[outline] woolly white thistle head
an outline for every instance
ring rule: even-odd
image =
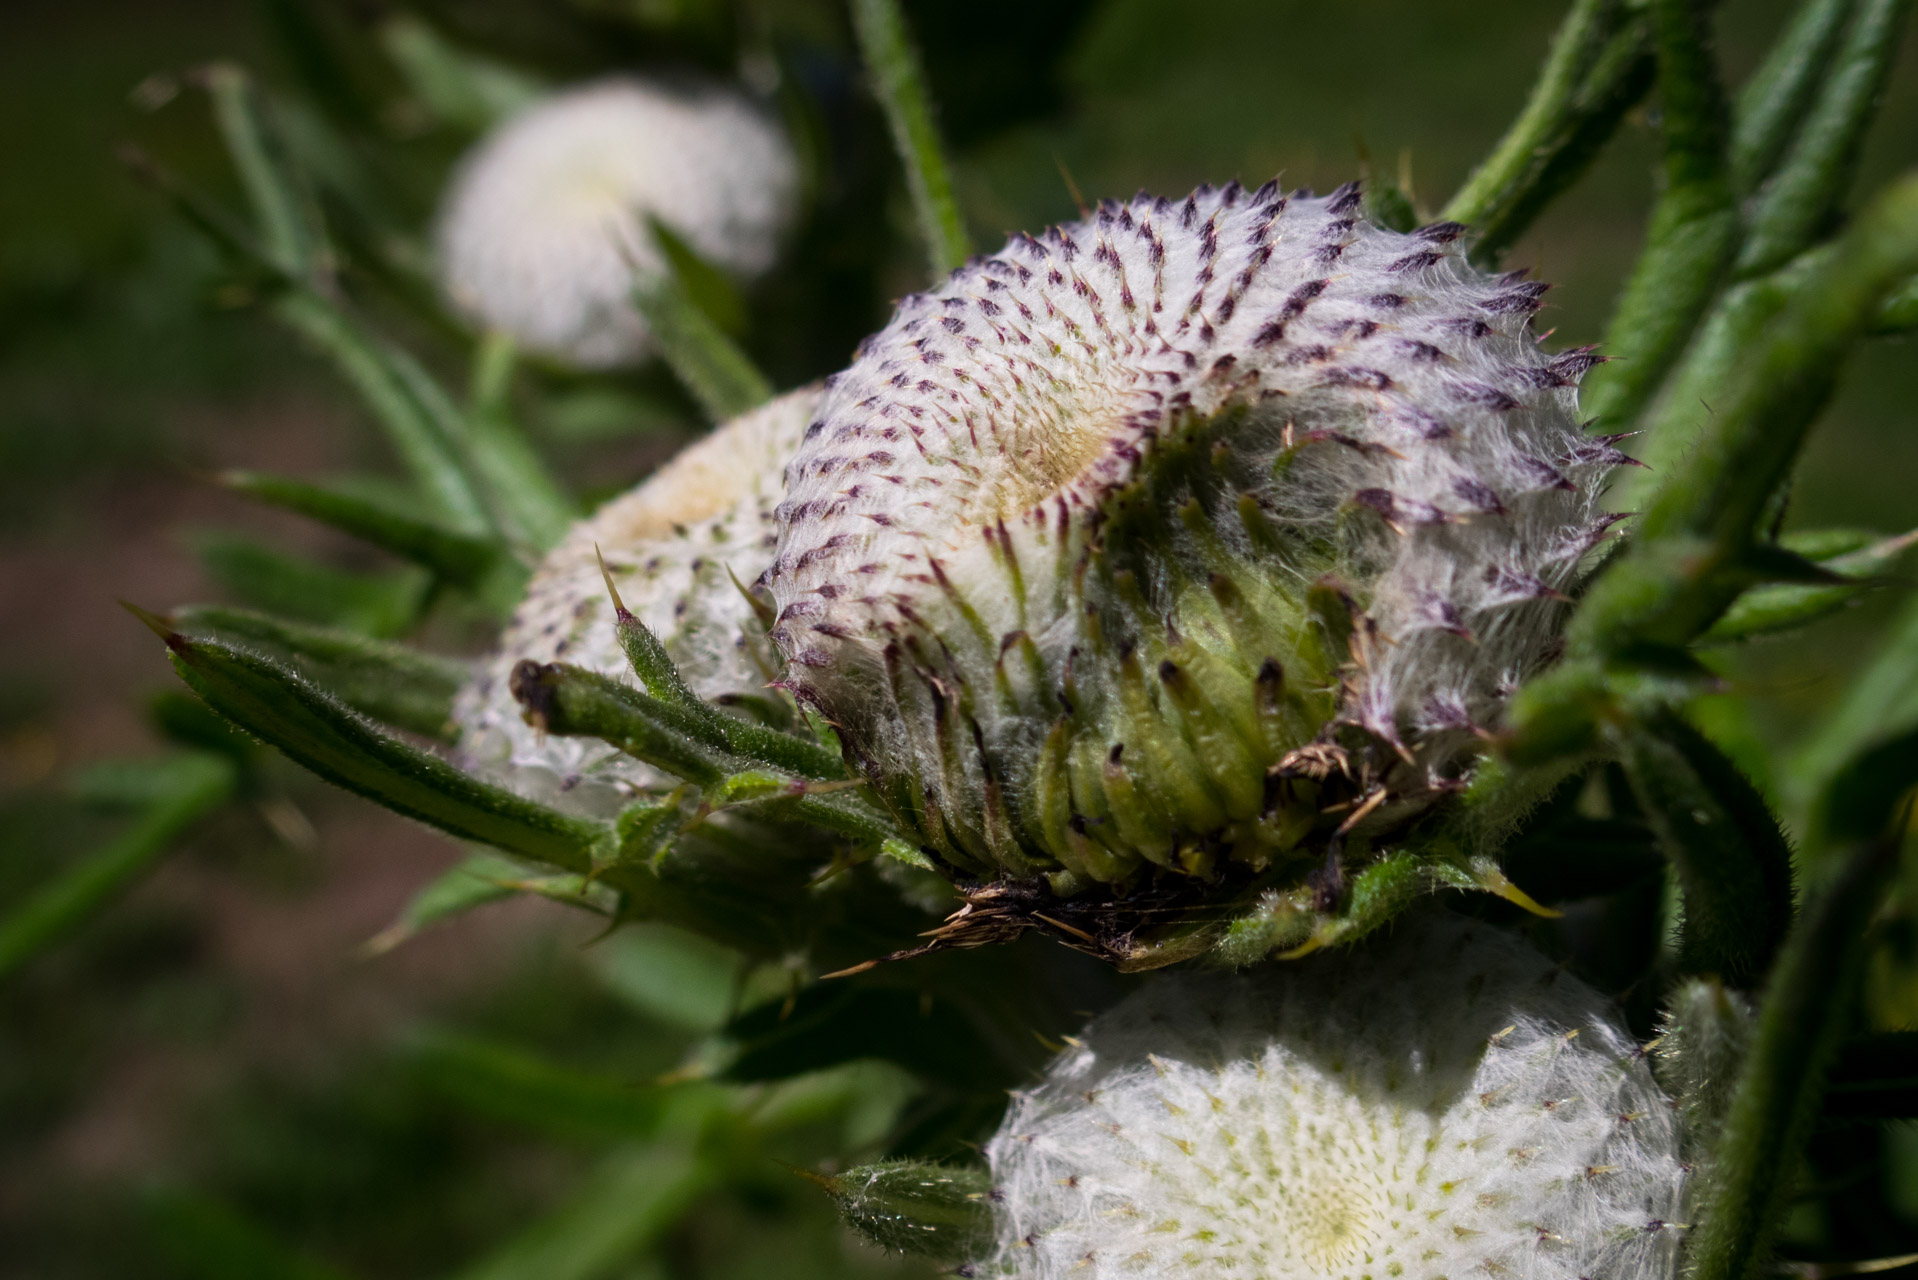
[[[690,446],[642,484],[575,526],[539,567],[495,651],[455,701],[463,754],[472,766],[505,779],[517,790],[591,812],[613,813],[638,792],[670,781],[646,765],[595,738],[545,735],[525,722],[510,689],[510,672],[520,660],[569,663],[630,681],[630,668],[616,638],[613,606],[601,574],[600,556],[626,606],[659,637],[690,687],[703,698],[721,703],[765,695],[765,686],[776,677],[776,660],[741,585],[753,582],[771,561],[775,536],[773,511],[783,489],[783,470],[819,400],[817,386],[787,394],[730,422]]]
[[[635,279],[662,268],[662,258],[647,221],[657,218],[711,264],[744,277],[768,269],[796,201],[797,163],[778,126],[738,93],[714,87],[671,87],[635,79],[599,82],[548,97],[505,122],[463,162],[444,198],[436,232],[441,271],[447,294],[480,322],[508,334],[529,348],[590,368],[630,364],[652,350],[652,336],[631,302]]]
[[[825,714],[887,803],[957,879],[1049,877],[1051,893],[1135,894],[1141,885],[1251,877],[1306,856],[1339,823],[1376,835],[1457,785],[1515,682],[1550,659],[1568,581],[1606,526],[1596,496],[1621,453],[1579,430],[1575,390],[1593,355],[1543,352],[1529,327],[1545,287],[1470,267],[1451,223],[1400,235],[1365,223],[1356,186],[1320,198],[1230,185],[1174,201],[1141,196],[966,265],[934,291],[910,297],[830,388],[793,463],[770,584],[791,687]]]
[[[1439,915],[1412,918],[1366,949],[1242,972],[1160,975],[1099,1019],[1055,1063],[1043,1084],[1017,1096],[988,1152],[1000,1225],[997,1256],[972,1274],[1007,1274],[1036,1280],[1240,1276],[1271,1280],[1437,1280],[1482,1275],[1520,1280],[1664,1280],[1674,1274],[1683,1172],[1672,1111],[1605,999],[1523,944],[1482,924]]]

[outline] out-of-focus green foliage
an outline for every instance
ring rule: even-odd
[[[421,1023],[276,1056],[257,991],[197,955],[215,931],[191,912],[112,900],[174,848],[207,880],[266,879],[296,900],[315,873],[305,809],[354,811],[177,694],[152,716],[173,756],[86,774],[64,798],[26,786],[0,796],[0,1183],[40,1187],[0,1220],[30,1275],[704,1277],[928,1274],[854,1242],[819,1191],[780,1167],[818,1169],[850,1218],[926,1219],[971,1241],[978,1175],[960,1170],[1015,1086],[1124,980],[1036,941],[817,978],[911,943],[950,904],[837,767],[829,733],[779,732],[685,701],[640,627],[627,644],[646,694],[545,668],[548,727],[600,735],[699,784],[603,823],[565,816],[462,775],[418,741],[443,735],[460,662],[513,605],[529,567],[579,509],[629,484],[675,440],[839,366],[897,296],[965,257],[967,231],[1031,229],[1091,198],[1235,177],[1333,185],[1368,153],[1406,154],[1367,211],[1407,225],[1437,210],[1473,225],[1479,261],[1537,264],[1563,284],[1560,342],[1608,334],[1619,363],[1590,385],[1605,430],[1649,429],[1646,538],[1592,583],[1560,680],[1531,692],[1514,741],[1550,767],[1492,766],[1460,807],[1505,860],[1462,847],[1441,882],[1505,895],[1472,908],[1513,924],[1534,899],[1564,913],[1530,927],[1650,1031],[1661,984],[1696,970],[1772,989],[1723,1118],[1722,1160],[1697,1230],[1711,1276],[1747,1276],[1775,1232],[1789,1258],[1890,1257],[1918,1244],[1918,1151],[1880,1123],[1910,1114],[1908,1054],[1882,1036],[1918,1018],[1918,929],[1907,875],[1890,898],[1918,677],[1894,531],[1912,525],[1909,351],[1868,345],[1828,408],[1824,394],[1859,336],[1910,330],[1910,187],[1867,209],[1861,198],[1918,139],[1902,1],[1576,0],[1555,37],[1536,5],[1319,7],[1238,0],[993,0],[963,7],[875,0],[423,3],[368,16],[306,0],[264,0],[170,25],[129,8],[122,24],[31,13],[37,37],[0,54],[18,110],[0,119],[28,182],[0,198],[0,509],[28,541],[111,520],[111,503],[183,454],[224,467],[250,450],[198,443],[161,408],[318,403],[344,475],[325,482],[228,471],[227,487],[365,544],[357,551],[226,531],[198,536],[206,581],[232,603],[183,609],[162,631],[204,703],[326,778],[480,846],[420,884],[351,965],[396,965],[509,899],[545,896],[602,913],[603,938],[538,921]],[[744,290],[668,236],[669,273],[635,299],[662,339],[663,366],[600,377],[548,366],[446,314],[427,253],[432,200],[464,144],[545,88],[636,65],[745,77],[779,109],[805,161],[809,210],[773,276]],[[211,1096],[160,1090],[131,1153],[78,1173],[142,1055],[224,1063]],[[1368,927],[1435,886],[1429,866],[1387,856],[1355,879],[1324,942]],[[46,704],[0,683],[8,759],[31,762]],[[127,136],[144,186],[108,175],[108,143]],[[47,605],[21,607],[31,654]],[[1793,924],[1792,873],[1809,887]]]

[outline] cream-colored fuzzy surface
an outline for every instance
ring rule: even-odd
[[[1674,1272],[1683,1174],[1672,1110],[1607,1001],[1523,943],[1483,924],[1433,913],[1412,916],[1362,948],[1238,972],[1163,974],[1093,1023],[1036,1088],[1019,1093],[988,1151],[1001,1217],[1000,1250],[975,1271],[1039,1280],[1475,1280],[1667,1280]]]
[[[620,78],[584,85],[544,99],[503,123],[464,159],[443,200],[436,233],[441,272],[448,295],[480,324],[503,331],[531,349],[587,368],[630,364],[652,351],[651,334],[630,301],[635,275],[659,270],[663,260],[647,222],[656,217],[716,267],[748,278],[768,269],[797,200],[798,170],[788,141],[765,112],[731,89]]]
[[[496,649],[455,703],[465,762],[529,795],[588,812],[611,813],[642,789],[663,782],[655,771],[595,739],[544,736],[524,722],[506,684],[517,661],[567,662],[631,681],[629,666],[618,645],[597,555],[602,555],[625,604],[658,635],[692,688],[705,698],[760,693],[775,676],[775,662],[750,605],[733,581],[750,585],[771,561],[774,532],[772,512],[783,488],[783,469],[819,400],[817,386],[789,393],[728,423],[684,450],[645,482],[578,524],[541,564]]]

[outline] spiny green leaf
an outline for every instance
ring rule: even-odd
[[[610,829],[604,824],[559,813],[468,776],[441,759],[380,733],[353,711],[294,672],[265,657],[214,638],[186,636],[164,619],[141,615],[167,643],[176,672],[215,710],[330,782],[461,838],[486,844],[566,870],[583,873],[591,869],[594,849],[610,839]]]
[[[519,664],[511,674],[511,690],[533,720],[550,733],[598,737],[621,750],[699,786],[724,794],[731,778],[741,787],[765,771],[756,767],[763,758],[782,776],[770,790],[760,777],[749,799],[766,802],[792,817],[876,843],[895,833],[892,823],[860,793],[835,783],[819,783],[787,772],[783,759],[838,771],[843,767],[822,749],[790,735],[704,708],[696,713],[595,672],[562,664],[544,665],[528,662]]]
[[[391,637],[413,628],[427,600],[431,585],[428,575],[410,566],[376,573],[354,573],[268,546],[242,534],[211,530],[196,537],[200,559],[210,576],[227,592],[253,607],[299,620],[380,637]]]
[[[234,793],[238,775],[230,759],[198,752],[173,756],[145,767],[140,789],[148,795],[151,803],[126,831],[103,848],[82,857],[20,903],[0,915],[0,980],[85,922],[164,854],[184,830],[226,802]]]
[[[985,1168],[900,1160],[856,1167],[836,1175],[801,1173],[830,1196],[845,1222],[878,1247],[955,1264],[975,1260],[991,1247],[994,1233],[990,1175]]]
[[[261,237],[256,251],[251,240],[228,240],[225,247],[242,255],[261,254],[257,266],[277,277],[282,290],[274,302],[274,314],[327,352],[367,402],[410,467],[460,532],[476,533],[487,526],[521,540],[535,532],[512,522],[515,491],[486,493],[475,474],[506,469],[525,458],[494,458],[499,449],[479,447],[473,428],[412,356],[373,335],[320,287],[326,268],[317,218],[297,170],[271,150],[247,76],[237,67],[221,63],[205,73],[229,152],[247,190]]]
[[[405,354],[376,337],[337,300],[317,292],[307,280],[289,273],[271,253],[215,203],[135,149],[127,148],[120,153],[135,173],[165,196],[180,215],[255,277],[272,296],[271,310],[278,319],[327,354],[363,400],[425,492],[434,512],[458,532],[478,536],[492,529],[489,512],[473,482],[460,434],[448,437],[439,396],[432,405],[421,403],[416,392],[431,382]]]
[[[527,875],[523,867],[507,857],[489,850],[471,854],[414,893],[396,921],[367,942],[363,950],[369,955],[380,955],[404,942],[429,925],[522,892],[518,882]]]
[[[853,25],[872,88],[886,116],[899,157],[903,164],[933,280],[941,279],[965,262],[972,249],[953,192],[950,170],[934,118],[933,106],[922,68],[897,0],[850,0]]]
[[[437,523],[393,510],[384,504],[298,480],[236,469],[219,474],[221,486],[265,503],[302,514],[426,568],[446,582],[471,590],[500,567],[507,550],[501,543],[457,532]]]
[[[671,706],[602,674],[566,664],[541,664],[528,661],[517,664],[509,676],[510,690],[531,721],[547,734],[597,737],[635,757],[697,785],[711,785],[730,772],[731,761],[686,731]]]
[[[189,634],[217,637],[272,655],[361,713],[398,728],[436,738],[449,738],[453,699],[469,674],[466,664],[352,632],[306,626],[250,610],[218,606],[189,606],[175,612],[176,623]]]
[[[839,753],[804,739],[740,717],[728,715],[700,699],[684,681],[659,639],[625,607],[609,574],[605,575],[606,586],[614,604],[616,635],[631,668],[655,704],[651,709],[675,728],[710,747],[804,777],[835,781],[847,775]]]
[[[1312,880],[1295,890],[1262,892],[1222,929],[1213,927],[1193,936],[1214,960],[1236,967],[1258,962],[1275,953],[1280,961],[1296,961],[1323,948],[1355,943],[1392,920],[1418,899],[1444,888],[1493,893],[1538,914],[1554,916],[1560,913],[1540,906],[1506,876],[1491,853],[1466,853],[1449,831],[1407,847],[1389,850],[1349,870],[1330,861]]]
[[[1918,539],[1917,531],[1878,541],[1857,550],[1823,559],[1822,566],[1851,580],[1841,585],[1780,584],[1757,587],[1743,593],[1699,639],[1701,644],[1723,644],[1808,626],[1838,611],[1880,583],[1882,577]]]

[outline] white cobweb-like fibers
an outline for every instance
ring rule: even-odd
[[[769,586],[780,610],[774,632],[795,690],[827,714],[868,777],[940,814],[957,854],[983,866],[1016,841],[1024,858],[1063,857],[1069,820],[1105,839],[1098,761],[1146,771],[1150,762],[1124,729],[1139,716],[1099,682],[1099,649],[1205,649],[1198,667],[1251,673],[1269,656],[1300,686],[1320,679],[1298,645],[1248,652],[1204,597],[1215,579],[1298,602],[1329,578],[1358,611],[1337,719],[1366,731],[1435,789],[1455,782],[1517,682],[1552,661],[1569,583],[1610,523],[1598,495],[1623,453],[1579,427],[1576,386],[1596,358],[1590,350],[1546,351],[1530,327],[1546,287],[1472,266],[1455,223],[1399,234],[1365,222],[1356,186],[1322,197],[1235,185],[1105,204],[1083,221],[1015,238],[900,307],[831,386],[793,464]],[[1066,707],[1067,735],[1071,805],[1049,802],[1038,750]]]
[[[1664,1280],[1674,1274],[1683,1173],[1672,1109],[1604,998],[1522,943],[1484,925],[1436,913],[1408,917],[1392,935],[1358,950],[1240,972],[1161,975],[1093,1023],[1036,1088],[1019,1094],[988,1151],[1001,1218],[998,1254],[972,1270],[1041,1280],[1182,1277],[1252,1280]]]
[[[783,489],[783,470],[819,398],[817,387],[787,394],[732,421],[684,450],[645,482],[576,525],[540,566],[493,653],[455,702],[464,763],[532,797],[588,812],[611,813],[642,790],[671,780],[597,739],[545,735],[525,723],[508,688],[508,675],[517,661],[565,662],[631,681],[630,667],[619,645],[598,559],[601,554],[627,607],[659,637],[690,686],[705,699],[760,694],[776,674],[769,646],[753,643],[760,626],[738,584],[751,584],[770,562],[776,533],[772,513]]]
[[[797,200],[798,170],[790,145],[774,123],[747,99],[732,90],[621,78],[570,89],[537,103],[502,124],[463,161],[442,202],[436,236],[446,292],[468,314],[535,350],[587,368],[630,364],[652,351],[651,334],[630,301],[635,275],[658,271],[663,260],[646,221],[655,217],[720,269],[748,278],[769,268]]]

